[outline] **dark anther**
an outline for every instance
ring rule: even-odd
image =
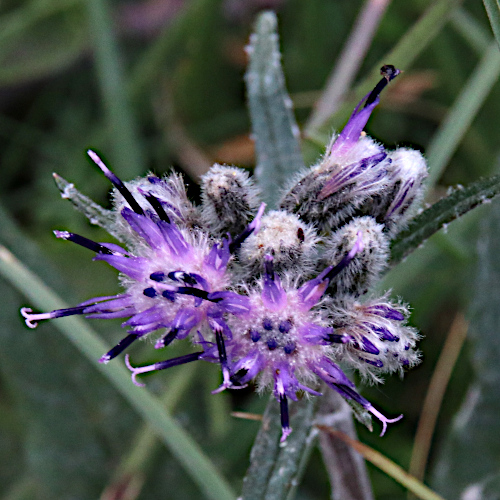
[[[292,326],[292,322],[289,320],[285,320],[280,323],[278,328],[281,333],[287,333],[291,330]]]
[[[165,273],[161,271],[157,271],[152,273],[151,272],[150,279],[154,281],[161,282],[163,281],[165,277]]]
[[[165,298],[166,298],[172,302],[175,302],[175,293],[171,291],[167,290],[166,290],[162,292],[162,296]]]
[[[219,361],[221,365],[225,366],[227,363],[227,357],[224,339],[221,330],[216,330],[215,332],[216,342],[219,354]]]
[[[255,342],[259,341],[261,337],[261,334],[256,330],[250,330],[250,336],[252,341]]]
[[[120,354],[129,346],[136,340],[142,336],[136,333],[131,333],[123,339],[99,360],[103,363],[106,363]]]
[[[183,271],[175,271],[168,273],[168,277],[174,281],[182,282],[188,285],[193,285],[193,286],[197,284],[197,280],[192,276],[190,274],[186,273]]]
[[[381,69],[381,73],[383,77],[377,84],[372,91],[366,100],[364,108],[368,106],[374,102],[382,91],[387,85],[393,79],[400,74],[400,70],[395,68],[393,65],[384,65]]]
[[[262,325],[265,330],[270,331],[273,329],[272,321],[270,319],[266,318],[263,321]]]
[[[275,350],[278,346],[278,344],[276,340],[275,339],[271,339],[267,341],[267,345],[269,350]]]
[[[297,237],[300,242],[304,242],[305,238],[303,229],[302,228],[298,228],[297,233]]]
[[[345,343],[346,339],[346,336],[343,334],[339,335],[339,334],[330,333],[326,335],[325,339],[330,342],[335,343]]]
[[[232,374],[230,377],[230,382],[231,380],[232,384],[237,386],[241,385],[241,380],[248,372],[248,370],[244,369],[240,369],[236,374]]]
[[[194,361],[199,359],[203,353],[203,351],[199,351],[201,352],[197,352],[185,355],[175,358],[155,363],[155,370],[157,371],[184,364]]]
[[[143,294],[148,297],[151,298],[155,297],[157,294],[156,290],[152,287],[150,287],[143,290]]]
[[[284,346],[284,352],[287,354],[292,354],[295,350],[296,347],[294,343],[290,343]]]
[[[168,216],[159,200],[153,195],[151,193],[147,193],[149,194],[144,195],[147,200],[153,208],[160,219],[164,221],[165,222],[169,223],[171,222],[169,217]]]
[[[95,152],[89,150],[87,153],[94,163],[101,169],[104,174],[112,183],[128,203],[132,210],[136,213],[140,215],[144,215],[144,212],[132,194],[121,180],[112,172],[106,166]]]
[[[285,394],[280,394],[280,408],[281,424],[285,438],[290,432],[289,414],[287,398]]]
[[[176,337],[179,331],[179,330],[175,328],[173,329],[172,329],[163,337],[159,343],[160,344],[164,347],[169,345]]]

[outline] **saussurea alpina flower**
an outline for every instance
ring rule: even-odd
[[[119,213],[128,226],[130,249],[126,250],[113,243],[97,243],[79,235],[65,231],[54,231],[56,237],[74,242],[95,252],[94,260],[103,260],[122,273],[125,293],[114,296],[96,297],[74,307],[43,313],[33,313],[28,307],[21,310],[28,326],[33,329],[42,320],[74,315],[84,315],[90,318],[130,318],[123,323],[129,334],[99,360],[104,363],[114,358],[136,340],[160,329],[165,329],[165,334],[156,341],[156,348],[164,347],[176,339],[183,339],[205,322],[216,329],[216,321],[207,318],[207,302],[196,296],[196,291],[212,292],[226,289],[230,283],[230,274],[227,267],[233,253],[250,234],[258,228],[265,205],[262,204],[255,218],[240,235],[233,239],[226,238],[214,243],[204,231],[182,229],[172,221],[158,195],[158,178],[147,178],[152,185],[151,192],[144,186],[137,188],[137,196],[142,198],[140,203],[123,182],[110,172],[94,152],[89,151],[89,155],[114,185],[128,206],[119,201]],[[189,288],[193,290],[192,295],[176,293],[179,288]],[[144,200],[149,204],[149,208],[144,208]]]
[[[137,386],[139,375],[198,360],[221,364],[222,384],[213,393],[255,382],[260,390],[271,388],[281,408],[282,442],[291,433],[287,400],[296,400],[300,392],[317,395],[320,380],[337,392],[356,409],[363,420],[369,413],[381,421],[383,435],[388,424],[400,418],[388,419],[362,397],[340,366],[357,369],[366,380],[379,381],[382,374],[399,372],[418,363],[417,332],[407,324],[409,313],[406,304],[391,301],[387,295],[377,298],[368,293],[388,264],[390,239],[408,222],[420,199],[426,171],[425,161],[419,152],[402,148],[390,153],[362,132],[383,88],[400,73],[394,66],[383,66],[381,82],[359,103],[342,132],[333,137],[321,162],[301,174],[282,196],[279,209],[264,214],[265,205],[258,202],[258,187],[244,170],[215,164],[202,179],[202,202],[199,208],[188,200],[182,179],[174,174],[162,179],[152,175],[125,184],[111,172],[91,150],[88,154],[114,185],[114,209],[111,213],[112,231],[127,248],[112,243],[98,243],[66,231],[55,231],[56,237],[75,242],[95,252],[95,260],[103,260],[120,272],[124,292],[114,296],[98,297],[68,309],[36,314],[26,307],[21,310],[28,326],[35,327],[38,321],[78,314],[94,318],[123,318],[128,335],[100,359],[105,363],[118,355],[138,339],[160,331],[155,348],[165,347],[175,340],[190,337],[196,352],[144,366],[133,366],[127,354],[125,361]]]

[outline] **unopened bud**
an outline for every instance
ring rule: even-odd
[[[297,214],[305,221],[313,224],[320,228],[333,229],[338,227],[355,213],[357,209],[371,197],[385,188],[388,164],[387,155],[382,147],[366,136],[362,136],[347,149],[333,153],[336,140],[334,136],[323,160],[295,183],[281,200],[280,207],[288,212]]]
[[[389,154],[391,162],[388,168],[387,185],[385,190],[372,198],[362,207],[361,212],[371,215],[379,222],[386,226],[386,232],[392,237],[403,228],[418,207],[423,195],[423,182],[427,175],[427,168],[424,156],[418,151],[404,148],[400,148]]]
[[[366,292],[369,287],[373,284],[387,264],[389,253],[389,241],[383,230],[383,226],[375,221],[371,216],[355,217],[351,222],[334,232],[325,244],[324,265],[330,265],[339,261],[354,245],[361,234],[361,242],[360,249],[342,272],[334,279],[330,285],[334,292],[347,293],[358,296]]]
[[[241,250],[241,261],[245,263],[250,274],[260,274],[263,260],[266,254],[273,256],[273,262],[275,271],[279,272],[292,270],[296,275],[306,275],[314,269],[312,260],[315,255],[315,248],[318,238],[314,229],[302,221],[295,215],[282,211],[271,211],[262,218],[261,226],[259,232],[250,236],[243,244]]]
[[[235,235],[241,233],[252,218],[260,205],[258,189],[246,171],[235,167],[223,166],[216,164],[202,177],[202,213],[203,221],[213,234],[217,236],[223,236],[227,234]]]

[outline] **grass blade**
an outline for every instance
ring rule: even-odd
[[[125,79],[116,37],[113,32],[113,20],[106,0],[89,0],[86,4],[88,8],[89,23],[95,54],[95,63],[97,75],[107,120],[107,125],[112,143],[113,162],[118,164],[123,177],[132,179],[144,170],[142,159],[141,147],[132,111],[129,104],[124,83]]]
[[[346,122],[356,104],[371,90],[374,82],[373,74],[378,74],[380,67],[389,63],[404,70],[410,69],[414,60],[419,56],[445,25],[454,9],[463,0],[440,0],[433,3],[412,27],[406,33],[395,47],[380,59],[366,78],[359,83],[353,90],[351,97],[340,109],[333,118],[318,130],[311,130],[307,137],[322,148],[328,141],[332,128],[338,129],[340,125]]]
[[[430,174],[427,179],[427,184],[432,187],[438,180],[447,164],[485,100],[500,75],[500,54],[497,44],[493,41],[484,53],[483,57],[462,90],[445,119],[440,126],[428,148],[427,153]]]
[[[69,317],[54,322],[54,326],[60,330],[109,380],[145,421],[152,426],[172,453],[180,462],[207,497],[213,500],[233,500],[235,496],[227,483],[189,435],[166,411],[162,403],[145,389],[136,387],[130,380],[130,374],[124,366],[118,363],[103,365],[98,362],[99,357],[109,349],[80,317]],[[67,307],[65,303],[33,273],[29,270],[10,252],[4,247],[0,245],[0,274],[29,299],[34,306],[42,310],[49,310]]]
[[[492,28],[495,38],[500,48],[500,5],[499,0],[483,0],[484,5]]]

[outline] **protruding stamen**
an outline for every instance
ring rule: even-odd
[[[143,290],[143,293],[146,297],[153,298],[157,296],[157,291],[152,287],[148,287]]]
[[[383,427],[380,436],[381,438],[385,433],[387,428],[387,424],[391,423],[395,423],[403,418],[403,414],[393,419],[389,419],[387,418],[373,407],[371,406],[367,408],[366,408],[369,412],[373,414],[377,419],[379,419],[382,424]]]
[[[285,394],[280,394],[280,413],[281,417],[282,435],[280,439],[281,443],[285,442],[288,436],[292,431],[291,427],[290,429],[289,418],[288,403],[287,398]]]
[[[143,195],[147,200],[155,211],[159,218],[164,221],[168,223],[172,222],[171,221],[164,208],[160,201],[154,195],[150,193],[142,193]]]
[[[117,189],[123,197],[128,203],[132,210],[137,214],[144,215],[144,211],[143,210],[135,199],[132,194],[120,179],[112,172],[109,169],[102,161],[98,155],[92,150],[88,150],[87,153],[92,160],[101,170],[104,174],[112,183]]]
[[[146,385],[141,383],[136,380],[137,375],[153,371],[158,371],[166,369],[171,367],[180,365],[185,364],[192,361],[198,360],[203,353],[203,351],[201,351],[171,359],[155,363],[154,364],[140,367],[134,367],[130,364],[129,355],[125,355],[125,363],[127,367],[132,373],[132,380],[134,384],[140,387],[144,387]]]
[[[364,107],[366,107],[373,103],[378,97],[387,84],[402,72],[398,69],[397,69],[392,65],[384,65],[381,69],[381,74],[383,77],[377,84],[367,98]]]
[[[155,349],[159,349],[167,346],[175,339],[179,332],[179,330],[175,328],[172,328],[167,334],[157,341],[155,345]]]
[[[261,220],[263,214],[266,206],[266,204],[262,202],[255,217],[251,223],[237,236],[233,239],[229,245],[229,252],[233,253],[240,248],[241,244],[254,232],[258,232],[260,228]]]
[[[150,279],[157,282],[162,282],[165,278],[165,273],[161,271],[157,271],[150,274]]]
[[[107,353],[100,358],[99,362],[105,364],[106,364],[112,359],[119,355],[122,352],[136,340],[142,336],[133,332],[123,339]]]
[[[57,238],[62,239],[73,242],[79,245],[97,253],[108,254],[114,254],[116,253],[101,244],[82,236],[67,231],[63,231],[55,230],[54,233]]]
[[[20,312],[25,319],[25,322],[28,327],[33,329],[38,326],[38,321],[52,319],[69,316],[73,315],[84,314],[84,310],[88,308],[86,304],[85,306],[79,306],[71,308],[55,310],[50,312],[44,313],[32,313],[32,309],[28,308],[21,308]]]
[[[326,340],[333,343],[340,343],[344,344],[349,342],[350,338],[348,334],[342,334],[328,333],[325,337]]]
[[[195,277],[190,274],[180,270],[179,271],[175,271],[168,273],[168,277],[174,281],[181,282],[188,285],[193,285],[193,286],[197,284],[197,281]]]

